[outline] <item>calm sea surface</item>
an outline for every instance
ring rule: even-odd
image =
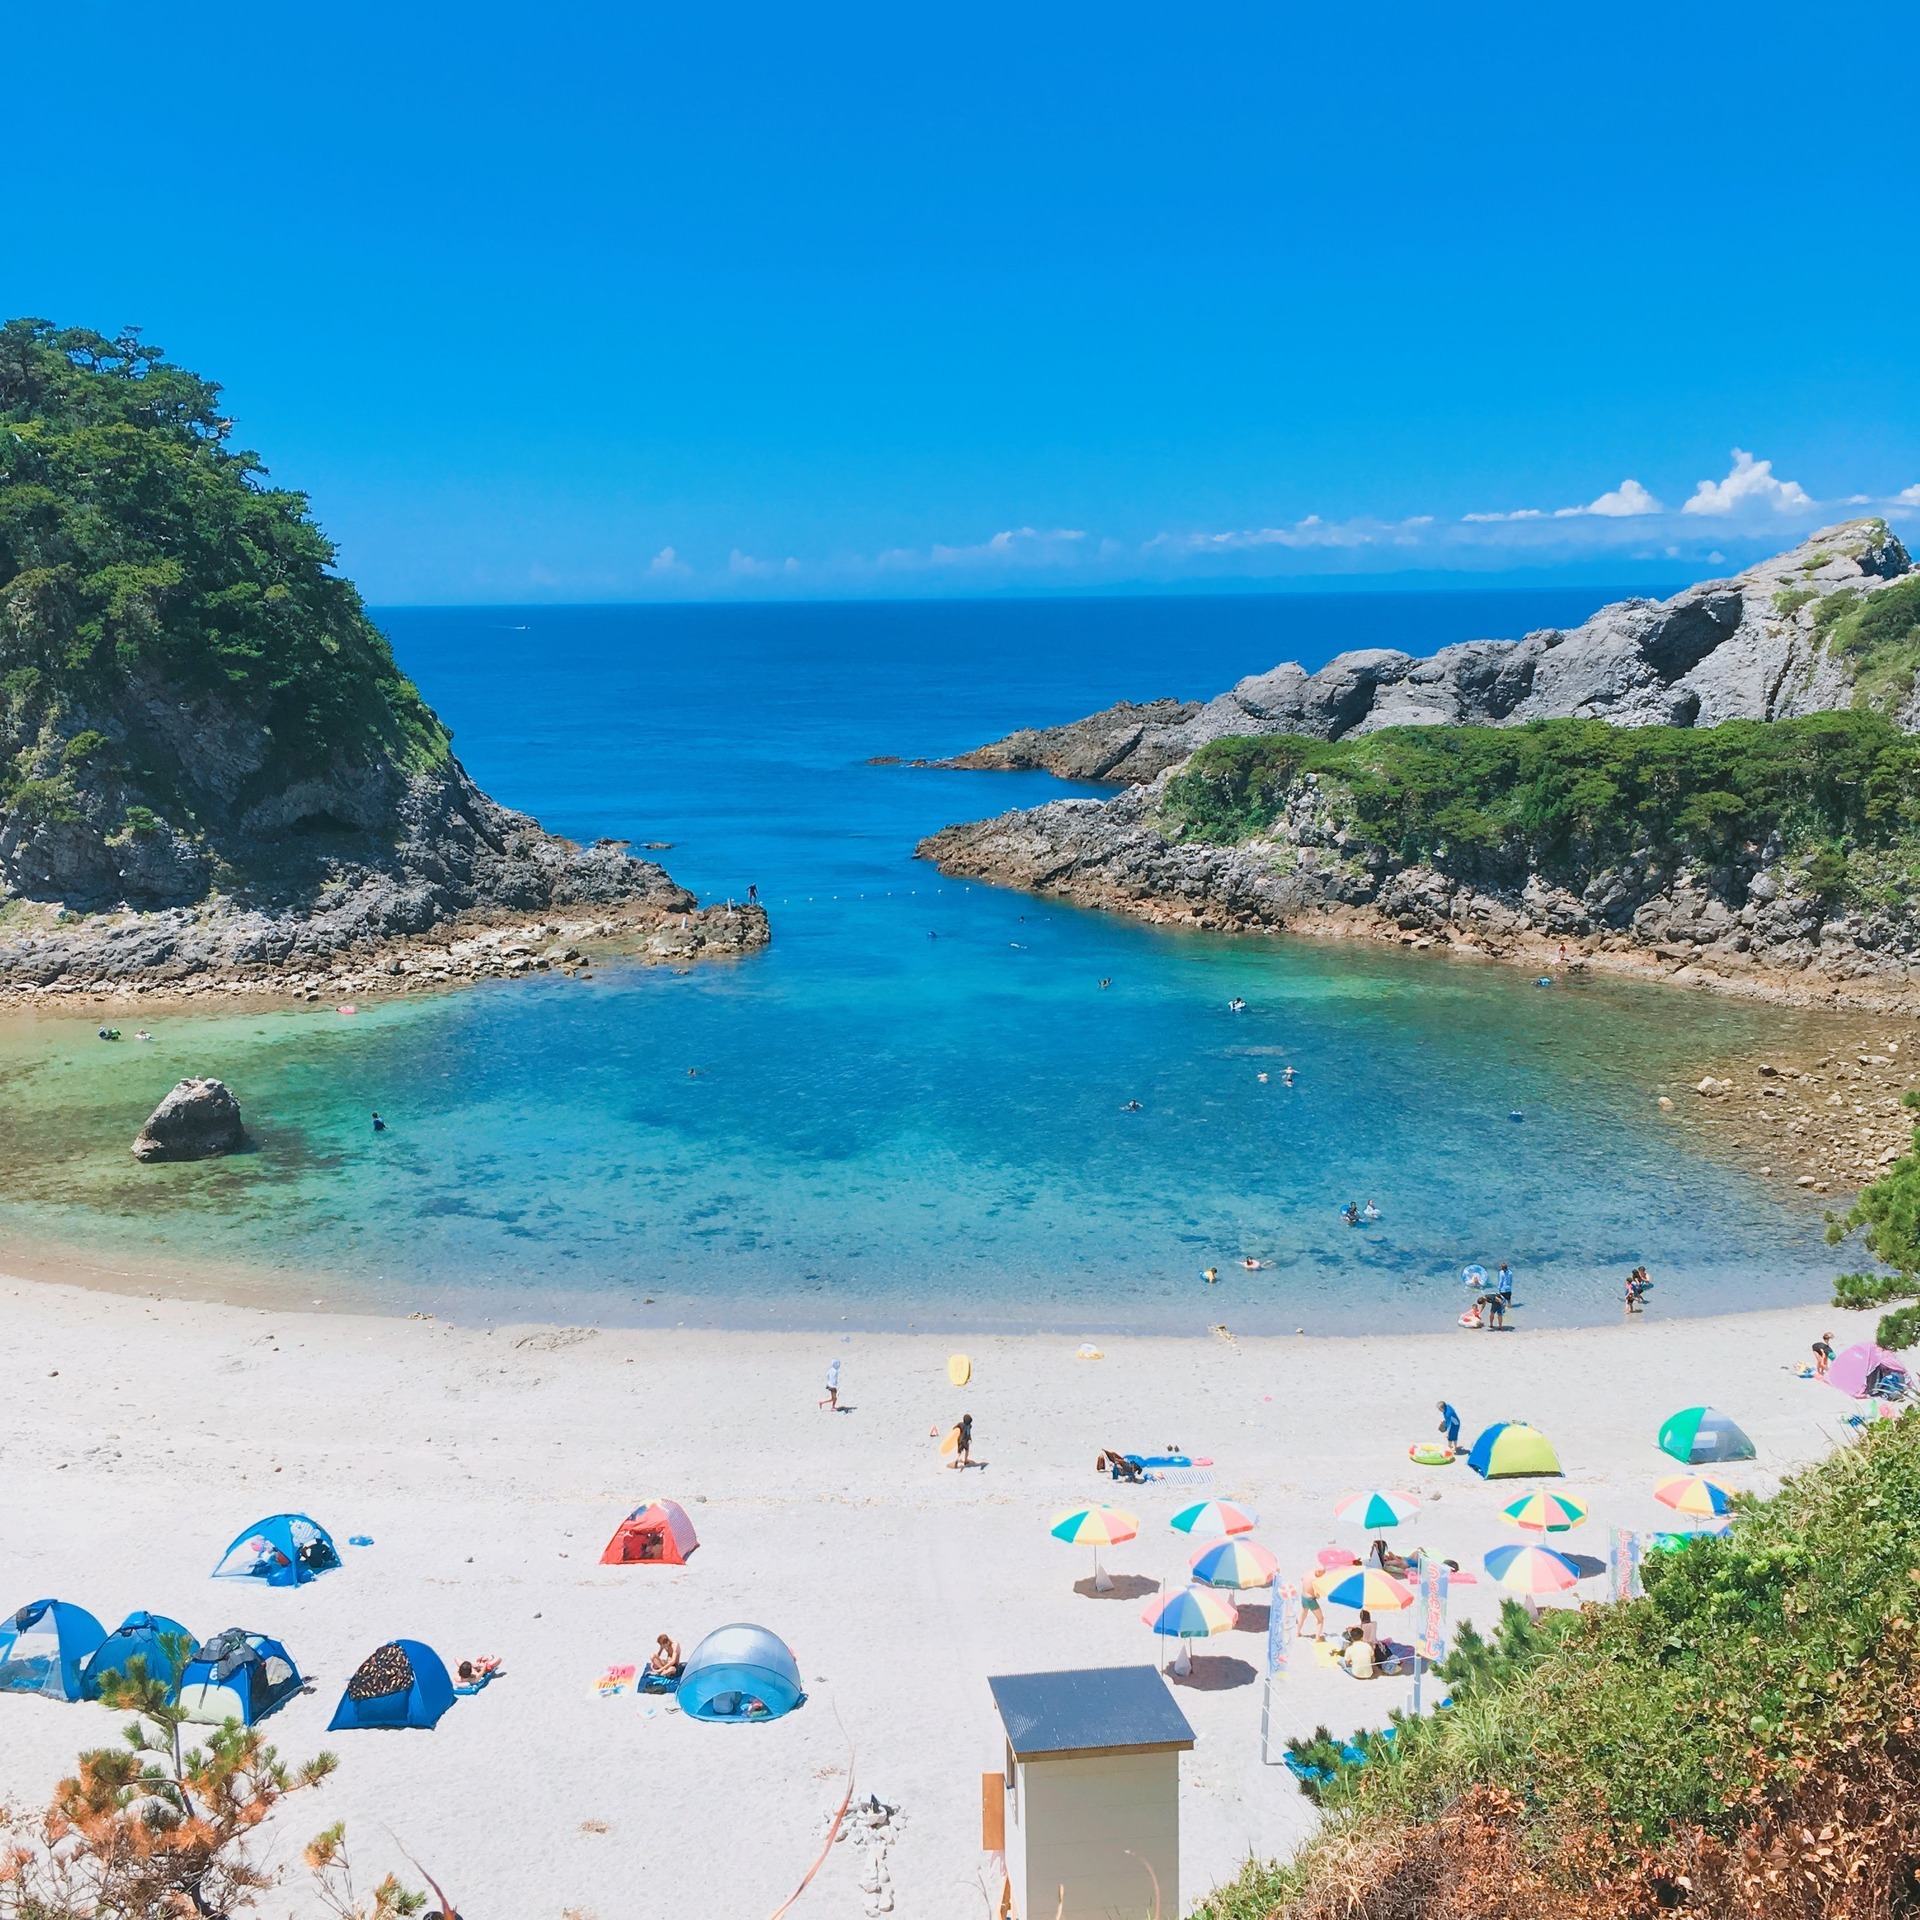
[[[1770,1185],[1687,1154],[1653,1097],[1699,1057],[1779,1033],[1784,1016],[1669,990],[1586,982],[1539,990],[1514,971],[1354,946],[1169,933],[943,879],[909,854],[938,825],[1076,791],[1046,778],[869,766],[870,755],[935,756],[1130,696],[1204,695],[1288,657],[1313,665],[1354,645],[1432,646],[1576,621],[1613,594],[1566,591],[848,606],[387,611],[380,619],[482,785],[564,833],[673,842],[669,870],[708,898],[760,890],[775,924],[769,952],[688,972],[611,968],[587,985],[549,977],[361,1011],[151,1017],[152,1043],[100,1044],[87,1020],[0,1022],[0,1237],[251,1271],[288,1296],[500,1318],[757,1325],[1337,1331],[1447,1325],[1464,1261],[1515,1264],[1523,1325],[1610,1317],[1627,1266],[1651,1264],[1659,1309],[1689,1311],[1818,1298],[1831,1266],[1813,1210]],[[125,1148],[157,1096],[186,1072],[223,1076],[241,1097],[259,1152],[197,1167],[137,1168]],[[1350,1197],[1382,1211],[1361,1231],[1337,1218]]]

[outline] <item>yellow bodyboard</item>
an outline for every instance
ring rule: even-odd
[[[951,1383],[956,1386],[965,1386],[969,1382],[971,1375],[971,1362],[968,1356],[956,1353],[950,1357],[947,1363],[947,1374]]]

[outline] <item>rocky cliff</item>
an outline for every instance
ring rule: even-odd
[[[1289,663],[1251,677],[1207,702],[1123,703],[1077,722],[1019,732],[944,764],[986,770],[1047,770],[1061,777],[1129,783],[1149,780],[1215,738],[1282,732],[1333,740],[1392,726],[1424,724],[1515,725],[1542,718],[1596,717],[1624,725],[1709,726],[1730,718],[1776,719],[1847,706],[1863,695],[1911,729],[1920,719],[1911,646],[1849,646],[1843,620],[1858,626],[1873,597],[1895,583],[1918,588],[1909,554],[1881,520],[1838,525],[1730,580],[1701,583],[1664,602],[1629,600],[1605,607],[1577,629],[1461,643],[1426,657],[1381,648],[1342,654],[1313,674]],[[1920,605],[1905,605],[1900,639],[1920,621]]]
[[[487,798],[454,758],[448,733],[402,674],[298,495],[267,486],[256,457],[230,448],[216,388],[137,342],[16,321],[0,327],[0,990],[289,979],[318,983],[388,975],[395,951],[554,919],[556,931],[674,958],[764,944],[768,925],[759,908],[703,909],[659,867],[610,842],[581,848]],[[507,970],[498,937],[442,973]]]
[[[983,880],[1160,923],[1218,930],[1372,937],[1420,949],[1441,947],[1540,964],[1567,950],[1582,963],[1798,1001],[1845,999],[1872,1005],[1906,1004],[1920,950],[1920,916],[1904,903],[1836,903],[1777,837],[1718,866],[1648,854],[1595,869],[1549,872],[1520,858],[1502,867],[1484,859],[1405,861],[1356,830],[1336,788],[1308,774],[1271,830],[1231,848],[1171,838],[1159,814],[1165,781],[1135,787],[1111,801],[1072,799],[941,830],[916,850],[951,877]]]
[[[1920,579],[1882,522],[1837,527],[1729,582],[1707,583],[1665,602],[1611,606],[1575,632],[1449,648],[1425,661],[1387,652],[1344,656],[1314,676],[1284,666],[1183,717],[1143,718],[1138,708],[1025,737],[1024,754],[973,764],[1045,765],[1086,779],[1102,746],[1105,775],[1144,775],[1111,801],[1075,799],[942,830],[917,849],[944,871],[1160,921],[1215,928],[1347,933],[1538,961],[1565,948],[1583,964],[1667,972],[1690,981],[1790,998],[1906,1004],[1920,959],[1920,711]]]

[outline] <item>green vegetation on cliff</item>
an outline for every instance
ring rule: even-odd
[[[1920,739],[1901,733],[1879,712],[1865,708],[1773,722],[1730,721],[1712,728],[1618,727],[1596,720],[1547,720],[1509,728],[1454,726],[1401,727],[1329,743],[1286,733],[1222,739],[1201,748],[1168,784],[1162,817],[1175,837],[1231,845],[1267,831],[1279,819],[1297,782],[1311,773],[1360,835],[1402,859],[1424,862],[1518,852],[1544,864],[1603,866],[1640,851],[1714,862],[1778,833],[1789,850],[1811,854],[1812,879],[1822,892],[1845,891],[1856,854],[1920,853]]]
[[[1364,1766],[1345,1766],[1318,1794],[1329,1820],[1292,1864],[1250,1868],[1201,1910],[1212,1920],[1538,1916],[1638,1915],[1672,1906],[1693,1913],[1872,1914],[1902,1912],[1920,1862],[1920,1742],[1914,1735],[1920,1665],[1920,1418],[1883,1421],[1763,1502],[1743,1504],[1731,1538],[1701,1538],[1647,1565],[1645,1599],[1547,1612],[1537,1630],[1514,1607],[1494,1643],[1462,1637],[1447,1670],[1454,1705],[1366,1743]],[[1793,1897],[1833,1884],[1861,1897],[1828,1905]],[[1755,1902],[1776,1873],[1789,1898]]]
[[[385,758],[419,770],[445,759],[448,735],[395,663],[352,585],[331,571],[335,552],[309,516],[304,495],[268,486],[256,455],[230,448],[217,386],[168,361],[130,332],[114,339],[33,319],[0,324],[0,741],[0,803],[40,820],[74,817],[90,772],[176,812],[194,784],[162,733],[141,723],[142,702],[210,700],[221,712],[271,734],[273,766],[259,771],[266,786],[321,767]],[[72,727],[75,714],[111,727]]]

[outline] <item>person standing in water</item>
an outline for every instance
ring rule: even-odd
[[[373,1132],[378,1133],[387,1130],[386,1123],[376,1110],[371,1116],[371,1126]]]

